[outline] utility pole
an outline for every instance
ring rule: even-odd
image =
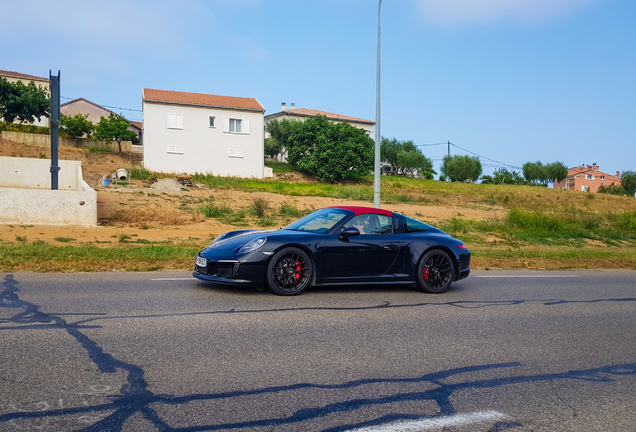
[[[58,131],[60,119],[60,72],[58,69],[58,76],[53,76],[50,70],[50,77],[50,86],[51,98],[50,115],[51,143],[51,165],[50,169],[51,175],[51,190],[58,190],[58,175],[60,168],[58,164]]]
[[[379,0],[378,13],[378,30],[377,53],[377,68],[376,91],[376,114],[375,137],[375,150],[374,173],[374,208],[380,208],[381,175],[380,168],[380,150],[381,144],[380,121],[380,30],[381,6],[382,0]]]
[[[450,141],[448,141],[448,154],[450,157],[450,145],[451,145]]]

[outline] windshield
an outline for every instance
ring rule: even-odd
[[[285,227],[285,229],[310,232],[322,234],[327,232],[332,229],[335,225],[352,212],[340,209],[328,208],[326,209],[322,209],[312,213]]]

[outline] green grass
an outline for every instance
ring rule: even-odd
[[[275,174],[282,174],[292,172],[299,172],[296,168],[285,162],[282,162],[266,160],[264,163],[265,166],[272,168]]]
[[[74,238],[66,237],[56,237],[55,240],[59,242],[66,243],[71,242],[76,240]]]

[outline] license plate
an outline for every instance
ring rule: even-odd
[[[195,261],[197,266],[202,267],[206,267],[207,265],[207,259],[203,258],[204,257],[197,256]]]

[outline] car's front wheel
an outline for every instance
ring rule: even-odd
[[[418,266],[417,285],[420,290],[429,293],[441,293],[447,290],[454,279],[454,267],[453,262],[448,254],[442,250],[435,249],[428,252],[421,259]]]
[[[303,250],[291,247],[282,249],[272,256],[267,268],[266,281],[267,288],[274,293],[280,295],[296,295],[305,290],[310,283],[313,275],[313,266],[310,258]]]

